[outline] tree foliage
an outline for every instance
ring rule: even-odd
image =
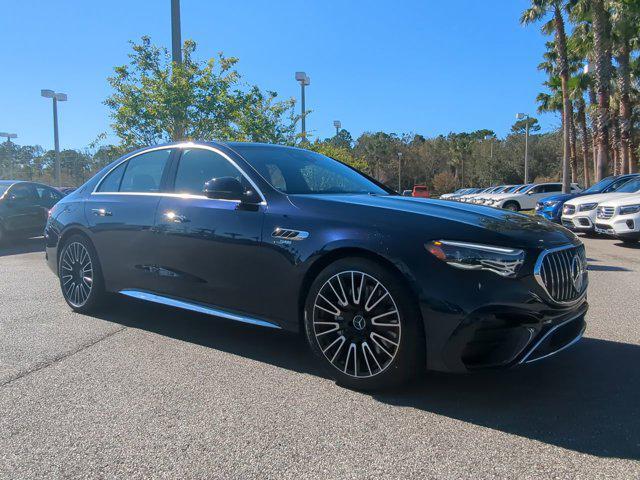
[[[128,148],[189,139],[210,139],[256,141],[291,144],[295,141],[295,126],[297,119],[293,109],[296,102],[292,99],[278,101],[276,91],[262,91],[259,87],[244,85],[236,68],[238,59],[221,54],[204,62],[195,59],[196,43],[190,40],[184,42],[182,63],[173,63],[167,49],[153,45],[149,37],[143,37],[140,43],[131,43],[133,52],[129,54],[130,63],[114,68],[114,74],[107,79],[114,93],[104,102],[111,109],[112,127],[124,146]]]

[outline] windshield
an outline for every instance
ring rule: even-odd
[[[516,185],[509,188],[509,189],[504,192],[506,193],[510,193],[514,192],[518,190],[523,186],[520,185]]]
[[[355,170],[335,160],[312,151],[292,148],[280,148],[271,146],[234,144],[233,148],[268,182],[279,191],[289,194],[329,194],[344,193],[389,195],[387,191]]]
[[[639,191],[640,191],[640,178],[636,179],[634,179],[629,181],[623,185],[623,186],[616,190],[616,193],[635,193]]]
[[[611,177],[608,177],[598,182],[587,189],[582,193],[597,193],[601,192],[607,187],[611,184],[615,182],[614,181]]]

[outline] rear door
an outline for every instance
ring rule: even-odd
[[[534,188],[525,195],[522,202],[521,209],[525,210],[529,210],[535,208],[537,201],[541,199],[552,195],[555,193],[561,192],[562,188],[562,184],[558,183],[551,184],[543,184],[535,186]]]
[[[107,287],[113,290],[128,288],[148,290],[153,288],[154,272],[153,267],[157,262],[153,231],[156,209],[165,189],[165,177],[173,150],[169,148],[159,148],[132,156],[111,170],[98,185],[85,204],[85,214],[93,234],[93,240],[100,259]]]

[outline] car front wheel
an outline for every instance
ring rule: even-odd
[[[313,351],[332,377],[341,385],[362,390],[376,390],[404,383],[421,370],[424,363],[424,338],[419,311],[400,276],[370,260],[359,258],[346,258],[337,261],[323,270],[311,286],[305,306],[305,328],[308,341]]]
[[[506,202],[503,206],[504,209],[512,211],[516,211],[516,212],[520,210],[519,205],[517,202],[509,201],[510,202]]]
[[[59,278],[62,292],[66,302],[73,310],[84,313],[95,309],[102,301],[105,295],[101,269],[95,249],[90,241],[82,235],[72,235],[65,243],[60,251],[59,262]]]

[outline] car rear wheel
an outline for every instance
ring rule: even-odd
[[[305,306],[305,328],[308,341],[313,351],[330,374],[338,383],[347,387],[363,390],[377,390],[405,383],[424,365],[424,337],[420,314],[402,280],[398,275],[370,260],[359,258],[346,258],[337,261],[323,270],[311,286]]]
[[[66,302],[73,310],[84,313],[94,310],[104,300],[105,294],[101,270],[97,254],[91,242],[85,237],[81,235],[72,235],[65,243],[60,251],[59,262],[59,277],[62,292]]]
[[[516,211],[516,212],[520,210],[519,204],[516,202],[512,201],[508,201],[503,205],[503,209],[509,210],[512,211]]]

